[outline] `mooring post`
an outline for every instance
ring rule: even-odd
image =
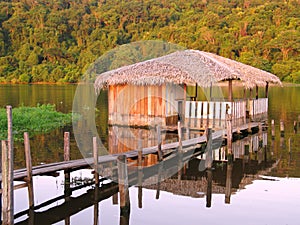
[[[275,137],[275,123],[274,118],[271,122],[271,134],[273,140]]]
[[[3,188],[2,187],[3,192],[2,195],[3,200],[2,213],[3,218],[2,223],[4,225],[9,225],[14,223],[14,197],[13,176],[13,172],[14,168],[13,163],[14,156],[13,149],[13,136],[12,109],[11,105],[6,107],[7,111],[8,131],[8,140],[6,141],[2,141],[2,182]]]
[[[280,131],[281,137],[284,137],[284,131],[285,133],[284,128],[284,121],[282,120],[280,120]]]
[[[68,132],[64,132],[64,161],[70,161],[70,133]],[[64,184],[64,193],[67,198],[65,199],[68,200],[68,197],[72,194],[70,186],[70,174],[69,170],[64,170],[64,177],[65,181]]]
[[[99,169],[98,164],[98,152],[97,141],[97,137],[93,137],[93,149],[94,165],[94,174],[95,184],[97,188],[99,185],[99,174],[98,167]]]
[[[139,130],[138,137],[138,207],[141,208],[142,208],[142,191],[143,173],[142,162],[143,158],[142,157],[143,152],[142,139],[142,130]]]
[[[127,163],[127,159],[126,155],[121,155],[117,157],[118,173],[118,182],[119,186],[120,204],[120,215],[125,217],[129,214],[130,210],[129,188],[128,180]]]
[[[34,207],[34,192],[32,174],[32,165],[31,152],[30,147],[29,136],[27,132],[26,133],[25,131],[24,136],[25,155],[26,163],[27,175],[26,180],[28,188],[29,207],[31,209],[35,208]]]

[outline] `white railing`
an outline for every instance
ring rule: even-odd
[[[214,128],[216,127],[225,128],[226,112],[228,106],[228,112],[232,114],[233,124],[238,125],[246,122],[246,100],[237,100],[232,102],[226,101],[209,101],[211,102],[203,101],[186,101],[185,108],[185,122],[191,127],[203,127],[210,126]]]

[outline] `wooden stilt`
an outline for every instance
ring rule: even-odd
[[[11,105],[6,107],[7,111],[8,131],[8,140],[6,141],[2,141],[2,184],[3,186],[2,191],[3,189],[2,196],[3,200],[2,213],[3,218],[2,223],[4,225],[9,225],[14,223],[14,196],[13,191],[14,193],[13,180],[13,172],[14,168],[13,163],[14,156],[13,149],[13,132],[12,113],[12,109]]]
[[[210,208],[211,207],[212,195],[212,172],[211,168],[210,168],[206,170],[207,176],[207,185],[206,200],[206,207]]]
[[[129,188],[128,179],[127,164],[127,160],[126,155],[121,155],[117,157],[118,173],[118,182],[119,186],[120,204],[120,215],[125,217],[129,214],[130,210]]]
[[[258,86],[256,84],[256,99],[258,99]]]
[[[30,147],[29,136],[27,132],[25,132],[24,135],[25,156],[26,162],[27,176],[26,180],[28,188],[28,195],[29,203],[29,207],[31,210],[34,206],[34,192],[32,174],[32,164]]]
[[[212,129],[210,128],[208,128],[207,136],[207,140],[206,155],[205,166],[207,169],[211,169],[212,167],[213,158],[212,153]]]
[[[265,94],[265,98],[268,98],[269,82],[266,82]]]
[[[178,140],[179,144],[178,149],[178,180],[181,180],[182,174],[182,166],[183,168],[182,161],[182,156],[183,152],[182,145],[182,129],[181,124],[182,123],[178,122]]]
[[[70,201],[70,197],[72,193],[72,191],[70,185],[70,171],[68,170],[64,170],[64,180],[65,178],[64,186],[65,202],[66,202]],[[70,161],[70,133],[68,132],[64,132],[64,161]],[[65,220],[65,225],[70,225],[70,217],[66,217]]]
[[[294,121],[293,128],[294,126],[294,132],[296,135],[297,131],[297,121]]]
[[[66,198],[65,200],[67,201],[70,199],[67,197],[71,196],[72,192],[70,186],[70,171],[68,170],[64,170],[64,180],[65,178],[64,187],[64,191]],[[64,135],[64,161],[70,161],[70,134],[69,132],[65,132]],[[68,223],[66,222],[66,224],[70,224]]]
[[[93,149],[94,165],[94,172],[95,184],[98,188],[99,184],[99,179],[98,158],[98,150],[97,141],[97,137],[93,137]]]
[[[225,202],[226,204],[230,204],[231,193],[232,181],[232,172],[233,166],[232,162],[228,161],[227,166],[226,180],[225,195]]]
[[[138,141],[138,207],[141,208],[142,208],[142,188],[143,176],[142,159],[143,161],[142,154],[143,154],[142,151],[143,151],[142,147],[142,130],[139,130]]]

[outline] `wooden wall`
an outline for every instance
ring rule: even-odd
[[[177,124],[178,112],[178,104],[176,101],[179,99],[183,99],[183,92],[178,85],[168,84],[167,85],[155,86],[146,86],[124,85],[109,86],[108,96],[109,114],[109,124],[113,125],[136,126],[154,126],[158,124],[165,125]]]

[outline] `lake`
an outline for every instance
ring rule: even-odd
[[[290,86],[286,87],[270,87],[269,94],[269,107],[268,124],[274,118],[276,127],[275,138],[271,137],[270,128],[262,134],[254,134],[235,143],[235,159],[232,166],[228,166],[226,162],[218,161],[213,163],[213,171],[199,171],[200,158],[195,158],[189,161],[184,168],[181,180],[176,173],[158,185],[151,183],[144,185],[142,189],[142,200],[140,193],[141,189],[135,186],[130,188],[130,194],[131,210],[128,218],[120,218],[120,210],[116,200],[117,192],[115,188],[104,182],[99,191],[103,193],[110,188],[110,195],[98,201],[91,201],[95,193],[95,188],[89,186],[73,192],[70,200],[70,206],[66,205],[67,200],[63,198],[35,211],[34,220],[26,215],[20,217],[15,220],[16,224],[50,224],[88,224],[126,224],[127,219],[131,225],[174,224],[250,224],[299,224],[300,194],[300,124],[295,131],[292,123],[297,120],[300,113],[300,86]],[[21,105],[34,106],[38,103],[55,103],[57,110],[67,113],[72,111],[73,100],[77,85],[0,85],[0,106],[12,105],[14,107]],[[44,163],[63,161],[63,132],[71,131],[71,159],[83,158],[74,139],[72,125],[55,130],[48,134],[43,134],[30,138],[33,164],[38,165]],[[48,200],[64,194],[64,175],[61,171],[56,177],[40,176],[34,178],[35,186],[35,206]],[[104,146],[108,147],[108,133],[107,118],[97,111],[95,119],[97,130]],[[15,213],[28,209],[27,189],[20,189],[15,191]],[[89,169],[70,173],[75,186],[93,177]],[[24,168],[24,148],[22,143],[15,143],[15,168]],[[102,112],[107,111],[106,93],[104,92],[97,101],[97,108]],[[256,146],[256,150],[244,155],[239,155],[239,145],[244,147],[245,143]],[[281,136],[279,130],[279,120],[285,121],[285,135]],[[233,95],[238,96],[241,90],[237,87]],[[217,155],[222,156],[222,150],[218,150]]]

